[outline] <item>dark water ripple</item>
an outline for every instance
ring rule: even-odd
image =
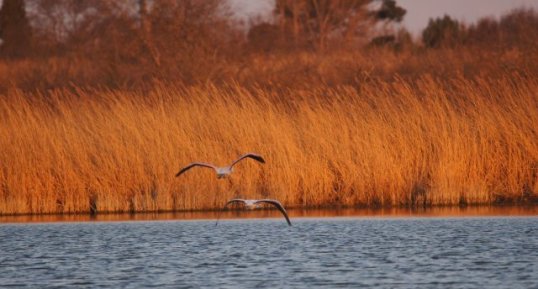
[[[514,218],[419,218],[385,219],[352,218],[328,219],[295,219],[293,227],[288,227],[281,219],[255,219],[224,221],[216,227],[214,221],[102,222],[26,224],[0,224],[0,288],[260,288],[303,287],[344,288],[348,287],[409,288],[538,288],[538,217],[518,217]]]

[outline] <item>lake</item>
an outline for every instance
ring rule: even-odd
[[[326,217],[314,216],[302,216],[300,212],[290,212],[292,223],[291,227],[274,211],[254,212],[227,212],[216,227],[214,219],[162,219],[158,217],[148,220],[83,221],[71,220],[56,222],[42,220],[0,219],[0,266],[0,287],[5,288],[227,288],[277,288],[282,287],[309,288],[369,288],[538,288],[538,217],[533,214],[498,215],[492,214],[466,214],[456,217],[449,214],[346,214]]]

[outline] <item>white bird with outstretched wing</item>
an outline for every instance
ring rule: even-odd
[[[272,205],[275,207],[282,213],[286,220],[289,226],[291,226],[291,223],[288,215],[286,211],[280,202],[276,200],[272,199],[262,199],[258,200],[252,199],[232,199],[226,203],[223,209],[223,210],[227,208],[228,205],[235,203],[243,204],[247,209],[253,209],[258,207],[259,205],[264,203]],[[220,217],[220,212],[216,222],[216,226]]]
[[[229,166],[218,167],[214,165],[209,163],[199,162],[194,162],[182,168],[175,176],[177,177],[185,172],[190,169],[197,166],[210,168],[215,170],[218,179],[223,178],[229,176],[233,170],[233,166],[242,160],[246,158],[251,158],[261,163],[265,163],[265,161],[260,155],[253,153],[248,153],[241,156],[230,164]]]

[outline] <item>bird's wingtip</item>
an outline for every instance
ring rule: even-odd
[[[255,153],[249,153],[250,155],[255,157],[255,159],[262,163],[265,163],[265,159],[259,154]]]

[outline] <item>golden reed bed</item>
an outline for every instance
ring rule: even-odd
[[[107,90],[60,90],[39,94],[12,90],[0,97],[0,214],[30,213],[117,212],[213,209],[220,208],[228,199],[237,195],[246,198],[272,197],[280,200],[287,207],[340,205],[397,206],[467,204],[506,202],[533,202],[538,194],[538,81],[534,78],[509,75],[495,79],[445,80],[426,77],[413,81],[372,81],[357,88],[346,87],[332,88],[320,86],[305,90],[282,90],[246,89],[239,86],[217,87],[210,85],[186,88],[157,84],[148,93]],[[179,168],[194,160],[225,164],[241,154],[250,151],[260,153],[268,162],[264,165],[249,161],[239,163],[230,181],[217,180],[210,169],[194,169],[178,178],[173,177]]]

